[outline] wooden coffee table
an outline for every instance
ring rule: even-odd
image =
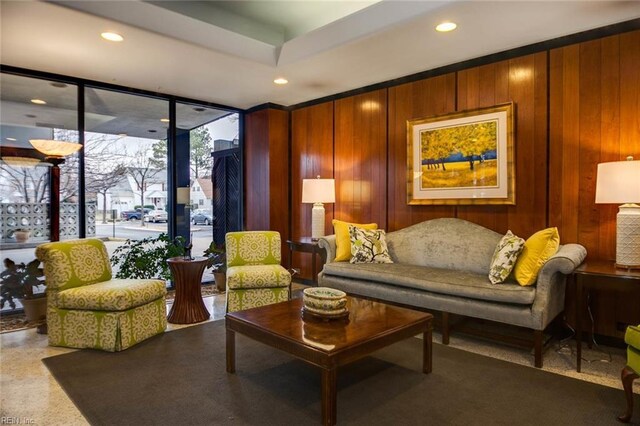
[[[321,379],[322,421],[323,425],[332,425],[336,423],[337,394],[336,390],[337,368],[366,356],[374,351],[423,332],[423,371],[426,375],[432,371],[432,315],[373,301],[349,297],[347,305],[350,312],[349,321],[339,320],[326,322],[312,319],[301,318],[302,299],[297,299],[238,312],[226,313],[226,350],[227,372],[235,373],[235,332],[240,333],[265,344],[286,352],[321,369]]]

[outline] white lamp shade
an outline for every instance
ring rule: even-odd
[[[596,203],[605,204],[615,204],[636,203],[640,202],[640,161],[619,161],[598,164],[596,191]]]
[[[177,190],[176,198],[177,204],[182,204],[186,205],[190,204],[190,187],[178,187]]]
[[[302,203],[335,203],[335,183],[334,179],[303,179],[302,196]]]
[[[2,157],[2,161],[6,164],[10,166],[19,167],[34,167],[40,164],[41,160],[37,158],[25,157],[15,156],[17,157]],[[47,165],[47,162],[42,164]]]
[[[82,148],[82,144],[63,141],[38,139],[34,139],[29,141],[33,147],[42,153],[48,156],[61,158],[77,152]]]

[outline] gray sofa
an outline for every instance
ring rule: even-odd
[[[325,264],[318,278],[319,285],[339,289],[351,294],[442,312],[443,344],[449,344],[449,313],[478,318],[524,327],[533,330],[533,342],[536,367],[542,367],[543,330],[564,310],[565,288],[566,277],[586,258],[586,248],[577,244],[568,244],[561,246],[556,254],[546,262],[539,274],[535,285],[522,287],[510,277],[505,283],[494,285],[488,279],[489,267],[494,250],[502,235],[479,225],[461,219],[445,218],[426,221],[394,232],[389,232],[386,239],[393,264],[352,264],[348,262],[335,262],[335,235],[327,236],[319,239],[319,245],[325,252]]]

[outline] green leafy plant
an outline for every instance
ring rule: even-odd
[[[170,258],[184,255],[184,238],[178,236],[173,242],[166,233],[161,233],[159,236],[146,238],[141,240],[128,240],[121,246],[115,250],[111,258],[112,265],[120,267],[115,278],[151,279],[156,278],[167,280],[171,278],[171,274],[167,261]]]
[[[24,262],[17,264],[13,260],[6,258],[4,261],[5,270],[0,275],[0,308],[3,308],[7,302],[12,309],[16,308],[14,299],[30,299],[40,297],[44,297],[44,293],[34,293],[32,289],[45,285],[43,269],[40,266],[40,261],[35,259],[26,264]]]
[[[226,273],[226,250],[224,244],[217,245],[216,243],[212,241],[209,247],[204,251],[204,255],[207,259],[207,268],[211,268],[213,272]]]

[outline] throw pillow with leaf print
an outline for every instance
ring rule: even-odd
[[[368,230],[349,225],[349,234],[351,245],[351,253],[352,257],[349,263],[393,263],[388,251],[385,236],[385,230]]]

